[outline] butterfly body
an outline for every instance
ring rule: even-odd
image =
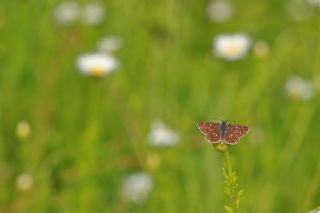
[[[206,139],[209,143],[217,143],[237,144],[241,137],[242,137],[248,133],[249,129],[249,127],[242,125],[235,124],[229,123],[227,121],[224,121],[220,122],[199,122],[198,125],[200,131],[205,135]]]
[[[220,138],[222,141],[224,137],[225,137],[227,129],[227,121],[222,121],[222,123],[220,125]]]

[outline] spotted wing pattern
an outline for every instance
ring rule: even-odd
[[[224,139],[225,143],[230,144],[234,144],[238,143],[239,139],[248,133],[249,129],[249,127],[241,125],[233,124],[229,124],[228,122],[226,133]]]
[[[220,123],[216,122],[200,122],[196,125],[198,125],[200,131],[205,135],[206,139],[209,143],[220,143]]]

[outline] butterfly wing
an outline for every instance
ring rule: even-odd
[[[242,137],[248,133],[249,129],[249,127],[242,125],[232,124],[228,124],[227,127],[226,133],[224,139],[224,141],[228,144],[237,144],[241,137]]]
[[[220,143],[220,123],[214,122],[198,122],[198,124],[197,124],[200,131],[205,135],[206,139],[209,143]]]

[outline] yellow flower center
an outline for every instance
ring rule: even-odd
[[[238,43],[232,42],[228,45],[228,46],[225,51],[226,53],[226,54],[230,55],[234,55],[238,54],[240,50],[239,45],[236,44]]]
[[[90,75],[96,77],[102,77],[104,73],[102,68],[100,67],[94,67],[90,69]]]

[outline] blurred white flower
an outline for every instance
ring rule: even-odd
[[[149,135],[149,144],[153,146],[160,147],[173,146],[177,145],[180,141],[180,139],[179,135],[167,127],[166,127],[164,123],[160,121],[154,121],[152,124],[152,129],[150,134]]]
[[[320,0],[307,0],[307,2],[308,2],[310,6],[316,7],[320,7]]]
[[[264,58],[268,56],[270,51],[270,49],[268,43],[262,40],[258,40],[260,41],[256,41],[253,47],[253,51],[255,56],[259,58]]]
[[[102,77],[109,73],[113,72],[118,67],[118,63],[116,59],[112,56],[104,53],[88,53],[90,54],[85,54],[79,57],[76,62],[76,65],[82,74],[97,77]]]
[[[101,23],[105,15],[105,11],[102,5],[96,4],[97,3],[92,3],[85,6],[84,7],[82,13],[82,17],[84,22],[88,24],[95,25]]]
[[[298,76],[291,76],[287,81],[285,85],[285,88],[288,96],[292,98],[297,99],[304,100],[304,101],[308,100],[312,98],[314,94],[314,89],[312,83],[308,81],[306,81],[300,77]]]
[[[137,173],[127,176],[123,182],[123,193],[126,199],[131,202],[139,204],[143,203],[147,198],[153,186],[152,181],[149,175],[145,173],[141,172],[142,173]]]
[[[25,191],[31,188],[33,184],[33,179],[32,175],[31,175],[28,173],[25,173],[21,174],[17,177],[16,182],[16,187],[21,190],[24,191]]]
[[[54,17],[55,19],[59,24],[68,26],[74,24],[77,20],[79,18],[80,12],[80,8],[77,2],[64,2],[57,6],[55,10],[54,11]]]
[[[122,44],[122,40],[119,37],[115,36],[111,36],[103,38],[97,42],[97,49],[102,52],[114,52],[121,48]]]
[[[231,19],[234,13],[234,9],[232,3],[227,0],[212,0],[208,5],[207,10],[207,14],[211,21],[219,23],[225,22]]]
[[[320,207],[316,207],[318,208],[308,211],[307,213],[320,213]]]
[[[217,56],[225,59],[231,61],[237,60],[243,58],[247,53],[251,45],[251,41],[249,37],[244,34],[235,34],[233,35],[223,35],[217,36],[214,40],[214,52]]]
[[[30,124],[27,121],[23,120],[19,122],[16,127],[16,136],[21,139],[25,139],[29,137],[31,130]]]

